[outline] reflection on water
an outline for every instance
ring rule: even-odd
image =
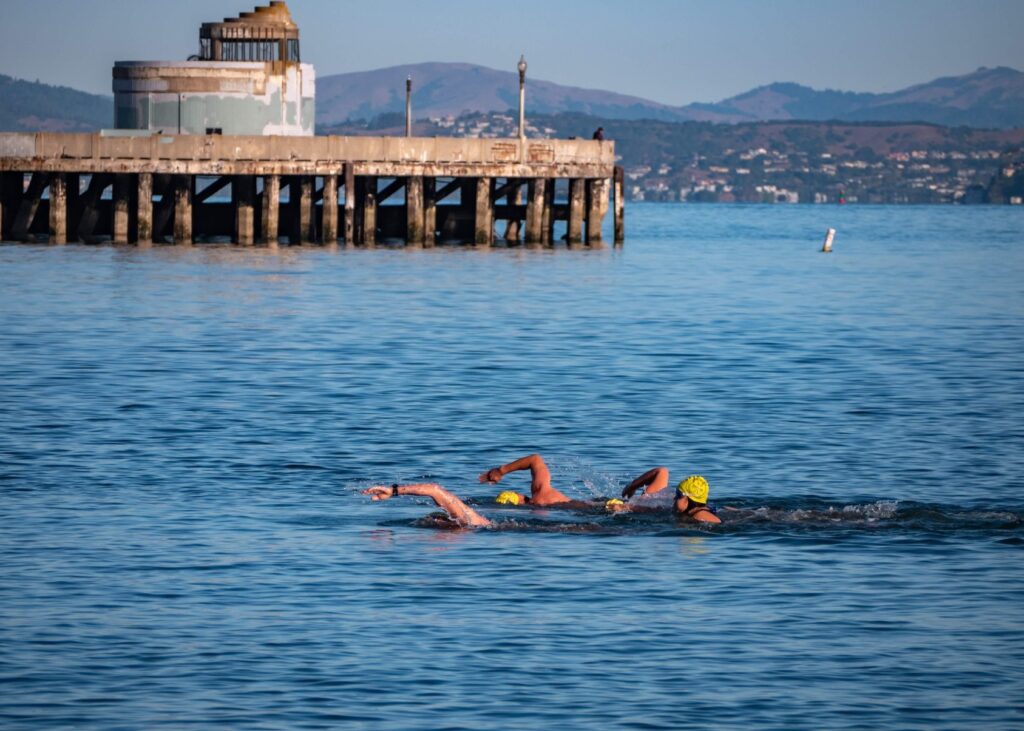
[[[637,206],[630,211],[630,239],[623,250],[371,250],[0,246],[0,600],[4,728],[78,728],[677,728],[691,718],[728,728],[1010,728],[1016,723],[1024,680],[1022,657],[1024,412],[1021,211],[1006,208]],[[643,514],[501,508],[475,478],[482,470],[537,450],[549,460],[556,487],[583,501],[618,495],[629,480],[655,465],[708,476],[723,525],[698,527],[663,511]],[[369,502],[357,488],[412,480],[443,483],[498,523],[495,530],[441,530],[427,500]],[[834,255],[818,253],[827,226],[840,231]],[[528,477],[510,474],[502,487],[527,491]]]

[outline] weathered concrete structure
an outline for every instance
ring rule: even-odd
[[[65,243],[70,241],[150,244],[229,240],[244,246],[317,243],[373,246],[398,240],[417,247],[449,243],[495,244],[498,222],[505,223],[501,240],[508,245],[601,244],[611,177],[615,176],[616,243],[622,242],[622,177],[611,141],[526,140],[521,121],[518,139],[411,138],[314,137],[315,92],[313,67],[301,64],[298,30],[284,2],[277,1],[231,19],[201,26],[199,55],[186,62],[118,62],[113,69],[117,129],[99,134],[0,134],[0,239]],[[525,60],[520,61],[520,85],[524,84]]]
[[[0,134],[0,238],[5,240],[94,241],[148,243],[230,240],[240,244],[319,243],[372,246],[396,240],[421,247],[450,242],[492,246],[498,222],[503,222],[506,245],[551,246],[563,238],[570,245],[600,245],[611,179],[615,177],[616,244],[624,238],[621,173],[615,166],[614,142],[584,140],[238,136],[113,136],[81,134]]]
[[[311,65],[301,63],[298,29],[285,3],[277,1],[221,23],[205,23],[200,30],[200,53],[187,62],[135,61],[116,62],[113,71],[113,89],[115,97],[115,129],[183,135],[313,135],[315,127],[315,71]]]

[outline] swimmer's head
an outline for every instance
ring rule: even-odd
[[[619,509],[626,504],[623,500],[617,498],[613,498],[606,501],[605,506],[606,510],[615,511]]]
[[[685,498],[691,501],[702,504],[706,504],[708,500],[709,490],[709,485],[707,481],[703,476],[697,475],[691,475],[678,484],[675,496],[676,501]]]
[[[517,493],[513,491],[504,491],[495,497],[496,503],[504,505],[519,505],[524,502],[523,498]]]

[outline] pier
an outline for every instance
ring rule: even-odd
[[[610,206],[614,212],[613,241],[619,245],[625,240],[622,169],[615,166],[614,142],[586,140],[370,137],[119,134],[0,133],[0,240],[11,241],[192,245],[199,242],[233,242],[239,245],[338,245],[371,247],[389,242],[425,248],[444,244],[553,246],[562,242],[571,247],[603,246],[602,226]]]

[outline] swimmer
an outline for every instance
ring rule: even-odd
[[[493,468],[479,475],[480,483],[496,484],[502,480],[505,475],[517,471],[529,469],[532,475],[530,496],[506,490],[497,496],[496,501],[501,504],[526,505],[545,507],[557,505],[568,507],[586,506],[592,504],[573,500],[551,486],[551,474],[545,462],[539,454],[532,454],[507,464]]]
[[[693,475],[678,483],[673,499],[673,510],[676,515],[688,517],[699,522],[710,523],[721,523],[721,520],[707,507],[709,484],[703,476]],[[641,475],[628,484],[622,491],[622,497],[626,500],[631,499],[639,489],[644,488],[644,498],[662,491],[669,485],[669,470],[664,467],[656,467]],[[635,505],[615,504],[614,500],[605,505],[612,511],[636,511],[644,508]]]
[[[428,483],[421,484],[393,485],[389,487],[383,486],[375,486],[361,492],[362,494],[371,496],[373,501],[385,501],[398,496],[417,496],[430,498],[459,526],[465,528],[478,528],[492,526],[491,521],[481,515],[468,506],[459,498],[438,484]]]

